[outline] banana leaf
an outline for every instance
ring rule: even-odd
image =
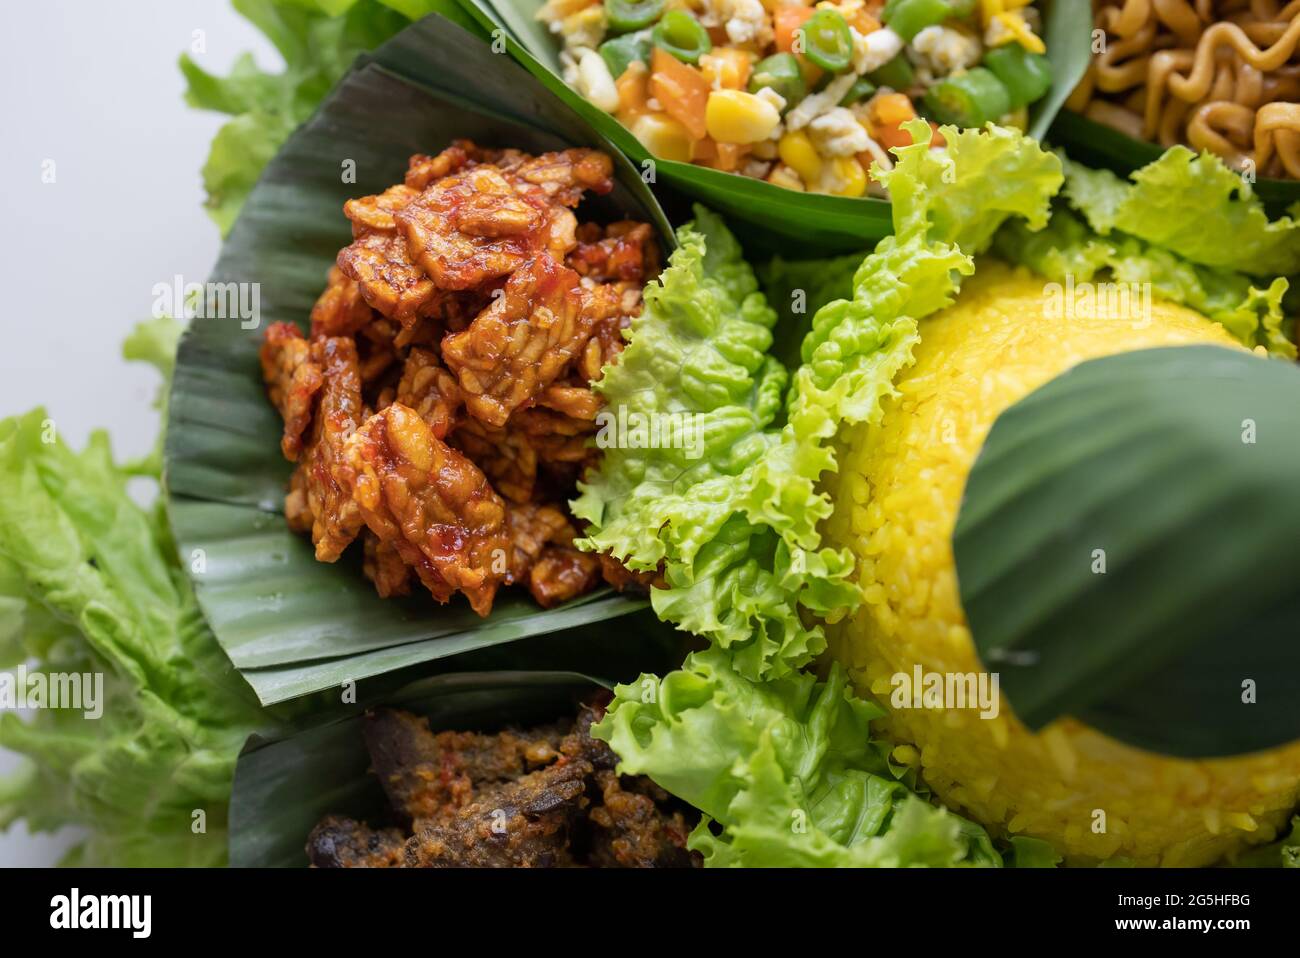
[[[310,831],[324,815],[335,814],[373,823],[385,823],[392,817],[378,782],[369,771],[370,759],[363,742],[361,707],[351,714],[319,721],[276,741],[249,740],[237,763],[230,806],[229,853],[231,867],[301,867],[307,864],[304,848]],[[508,725],[529,726],[576,713],[578,703],[609,684],[574,671],[509,671],[451,673],[424,679],[368,703],[405,709],[427,717],[433,730],[495,731]],[[618,678],[633,678],[635,671]]]
[[[182,562],[191,574],[201,606],[218,640],[266,705],[386,671],[629,614],[647,603],[604,590],[544,612],[523,596],[502,596],[490,617],[482,620],[459,601],[441,607],[426,597],[382,601],[362,575],[355,555],[330,566],[315,561],[309,543],[289,531],[280,511],[290,467],[278,453],[279,424],[261,385],[257,351],[264,327],[279,320],[304,324],[339,248],[350,241],[350,226],[340,211],[346,198],[379,191],[402,177],[409,154],[435,151],[458,137],[535,152],[583,144],[607,150],[615,159],[617,187],[609,196],[587,202],[580,215],[605,221],[631,215],[654,223],[666,247],[672,244],[669,222],[633,166],[569,109],[485,40],[438,16],[415,23],[357,64],[269,164],[226,242],[210,282],[245,284],[260,297],[256,323],[230,318],[194,318],[181,343],[170,402],[166,449],[167,506]],[[344,182],[347,169],[355,169],[355,183]]]
[[[1067,714],[1140,748],[1183,757],[1233,756],[1300,739],[1300,651],[1295,638],[1300,615],[1300,502],[1295,487],[1300,465],[1300,370],[1293,364],[1214,346],[1188,346],[1137,351],[1082,363],[1004,411],[996,421],[969,476],[953,539],[962,602],[985,668],[1000,673],[1002,689],[1018,717],[1034,730]]]
[[[495,37],[548,88],[644,169],[654,169],[655,180],[700,201],[746,227],[738,233],[750,255],[773,253],[809,258],[862,250],[893,231],[889,202],[872,197],[850,198],[793,191],[762,181],[691,164],[653,158],[643,145],[613,117],[591,104],[564,82],[559,57],[561,43],[535,16],[546,0],[460,0],[488,31],[501,30]],[[1043,3],[1045,40],[1052,65],[1053,87],[1031,112],[1029,132],[1040,139],[1071,90],[1083,76],[1090,58],[1091,11],[1088,5],[1067,0],[1047,0]]]
[[[1072,111],[1064,110],[1059,113],[1052,124],[1049,134],[1050,141],[1065,148],[1071,158],[1090,166],[1108,168],[1124,176],[1158,159],[1166,151],[1161,145],[1134,138]],[[1300,202],[1300,181],[1260,178],[1253,181],[1252,188],[1264,204],[1270,216],[1276,218],[1288,213],[1293,204]]]

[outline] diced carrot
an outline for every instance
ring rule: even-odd
[[[885,149],[889,149],[911,145],[913,141],[910,133],[898,126],[887,126],[883,127],[874,127],[872,131],[873,138]]]
[[[696,142],[692,152],[692,162],[726,172],[735,172],[743,160],[751,151],[753,145],[716,142],[710,136]]]
[[[718,159],[720,168],[728,172],[736,171],[745,157],[752,151],[752,144],[718,143]]]
[[[777,8],[773,13],[774,38],[777,49],[783,52],[791,52],[794,44],[795,33],[815,12],[811,6],[792,6],[784,5]]]
[[[879,96],[873,99],[871,106],[873,120],[877,122],[882,126],[897,126],[915,117],[915,109],[910,99],[903,93],[891,93]]]
[[[911,145],[912,135],[902,128],[902,124],[915,117],[915,110],[910,100],[905,94],[891,93],[878,96],[872,99],[869,110],[869,131],[874,139],[886,149]]]
[[[661,48],[657,47],[653,51],[649,89],[651,94],[659,103],[663,110],[683,125],[693,139],[703,139],[707,134],[706,117],[706,106],[711,87],[700,71],[678,60]]]
[[[641,61],[633,61],[615,82],[619,97],[619,120],[626,122],[649,110],[646,103],[649,95],[649,70]]]

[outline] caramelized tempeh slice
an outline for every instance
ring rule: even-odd
[[[443,443],[413,409],[396,402],[370,418],[348,441],[345,467],[337,474],[351,492],[367,526],[382,540],[392,545],[437,600],[444,603],[457,591],[464,593],[477,613],[487,615],[504,572],[509,543],[505,533],[505,507],[480,470],[457,451]]]
[[[413,322],[421,311],[432,309],[440,293],[422,269],[408,258],[405,241],[396,231],[365,231],[340,252],[337,260],[340,270],[358,282],[362,295],[373,308],[389,318]]]
[[[463,403],[463,396],[455,376],[442,366],[432,351],[416,348],[410,351],[399,383],[396,390],[395,401],[413,409],[428,424],[437,439],[445,439],[453,427],[458,411]]]
[[[549,608],[591,591],[600,583],[602,574],[600,561],[596,555],[579,551],[569,545],[553,545],[547,547],[531,570],[529,576],[529,590],[536,602],[544,608]]]
[[[499,166],[517,180],[540,191],[549,201],[569,207],[576,207],[585,192],[590,191],[601,195],[611,192],[613,165],[609,156],[599,151],[583,148],[575,148],[531,157],[517,152],[513,154],[518,162],[497,161]]]
[[[362,415],[361,381],[355,342],[351,338],[336,337],[311,342],[311,356],[323,369],[324,381],[312,426],[312,436],[286,502],[286,514],[304,518],[291,518],[291,524],[305,522],[305,516],[310,516],[312,537],[318,561],[335,562],[356,536],[362,525],[361,514],[347,491],[341,487],[336,477],[346,443],[356,430]],[[298,496],[305,498],[305,510]]]
[[[455,425],[450,441],[480,466],[498,491],[509,501],[521,504],[530,502],[537,492],[539,475],[543,472],[563,474],[568,480],[566,486],[571,488],[575,468],[587,463],[593,456],[594,450],[588,448],[588,440],[597,430],[594,422],[565,415],[551,409],[536,407],[515,412],[504,427],[495,427],[471,416],[461,418]],[[585,399],[580,407],[586,408]]]
[[[298,328],[290,323],[279,322],[268,326],[260,351],[260,360],[270,399],[282,416],[284,423],[281,445],[282,454],[290,461],[297,461],[302,449],[302,437],[310,425],[316,395],[325,381],[321,365],[311,360],[309,343]]]
[[[585,289],[576,273],[562,266],[547,254],[540,254],[512,274],[499,297],[462,332],[447,336],[442,344],[444,362],[457,374],[471,414],[494,426],[503,426],[513,411],[534,401],[537,396],[564,374],[571,361],[583,351],[597,326],[620,312],[620,296],[608,285]]]
[[[566,514],[554,505],[510,505],[507,510],[507,525],[512,545],[507,584],[526,583],[535,600],[545,609],[591,591],[601,580],[601,566],[597,556],[579,552],[571,546],[576,533]]]
[[[578,242],[566,259],[566,264],[584,277],[598,283],[627,282],[642,284],[658,274],[658,253],[652,230],[649,224],[621,220],[603,229],[595,224],[587,223],[578,229],[576,236]]]
[[[545,248],[560,260],[576,243],[576,221],[564,207],[576,206],[585,190],[607,193],[612,187],[610,158],[591,150],[576,149],[522,159],[505,169],[489,164],[472,165],[458,173],[433,182],[415,199],[403,205],[393,216],[404,232],[409,256],[444,290],[465,290],[507,275]]]
[[[375,319],[375,312],[366,302],[357,283],[335,266],[330,269],[326,288],[313,307],[311,314],[311,339],[332,336],[353,336]]]
[[[399,553],[391,544],[380,539],[367,528],[362,534],[364,551],[363,572],[375,586],[380,598],[409,594],[411,569],[402,559]]]
[[[507,506],[507,527],[511,545],[506,583],[513,584],[526,582],[534,565],[549,545],[557,542],[567,544],[573,540],[574,531],[566,515],[556,506],[530,503]]]

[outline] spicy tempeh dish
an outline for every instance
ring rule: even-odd
[[[425,719],[403,711],[385,709],[366,713],[364,736],[372,767],[391,805],[398,824],[378,828],[336,815],[327,816],[311,831],[306,848],[312,865],[319,867],[687,867],[701,864],[699,855],[685,848],[690,826],[682,809],[688,809],[646,778],[618,775],[614,751],[588,733],[604,710],[584,706],[576,721],[558,722],[526,730],[510,729],[494,734],[453,731],[431,732]]]
[[[332,563],[359,537],[367,574],[382,597],[410,593],[413,576],[440,603],[461,592],[479,615],[488,615],[500,586],[522,585],[546,608],[590,591],[604,579],[620,588],[637,582],[617,562],[573,548],[578,531],[564,504],[599,451],[589,447],[602,401],[590,386],[623,348],[623,330],[642,309],[641,289],[658,271],[658,249],[648,223],[579,224],[574,212],[585,193],[607,194],[613,187],[610,157],[588,148],[533,155],[457,141],[436,156],[413,155],[403,182],[343,206],[353,232],[311,313],[309,335],[285,322],[267,328],[260,358],[270,399],[285,419],[280,450],[296,467],[284,505],[292,529],[310,534],[319,560]]]

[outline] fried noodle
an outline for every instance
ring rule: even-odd
[[[1216,154],[1236,170],[1266,177],[1300,179],[1300,20],[1300,0],[1120,0],[1094,0],[1095,22],[1101,42],[1087,75],[1073,93],[1066,107],[1128,135],[1168,146],[1184,144]]]

